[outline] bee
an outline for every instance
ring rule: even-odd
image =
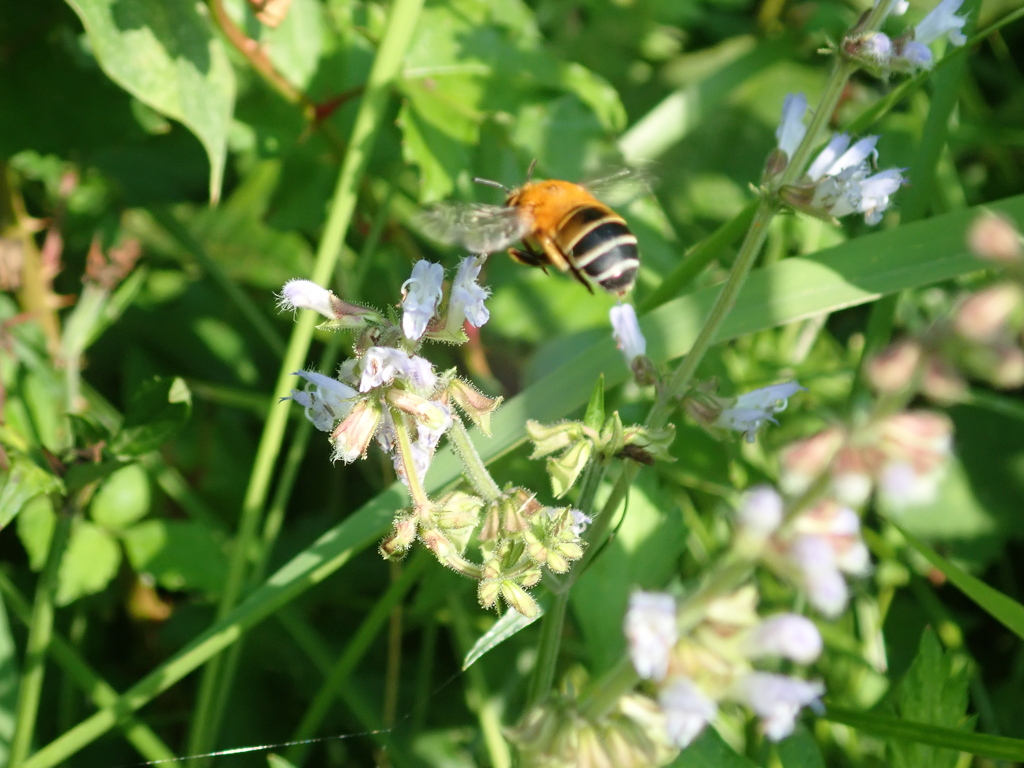
[[[625,170],[584,185],[562,180],[532,181],[533,162],[523,186],[510,189],[497,182],[478,178],[473,181],[502,189],[507,194],[504,205],[445,203],[421,214],[420,222],[426,234],[442,242],[459,244],[474,253],[490,253],[507,248],[510,256],[520,263],[545,269],[549,266],[570,274],[592,292],[594,284],[613,295],[624,296],[633,288],[640,262],[636,238],[622,217],[595,196],[634,187],[646,188],[646,178],[642,171]],[[516,242],[522,242],[522,248],[508,248]]]

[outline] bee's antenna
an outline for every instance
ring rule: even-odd
[[[534,158],[531,163],[528,169],[527,176],[527,184],[531,181],[534,170],[537,163],[537,158]]]
[[[474,177],[473,182],[498,188],[508,193],[511,191],[507,187],[496,181],[477,177]]]

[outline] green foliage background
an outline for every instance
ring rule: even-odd
[[[651,161],[656,191],[627,210],[644,256],[636,292],[653,358],[666,362],[686,353],[731,261],[787,92],[820,92],[830,60],[819,50],[853,24],[865,7],[841,2],[474,0],[383,5],[345,0],[295,0],[279,28],[266,27],[239,1],[137,0],[0,2],[0,220],[5,254],[60,258],[52,292],[66,298],[58,312],[41,266],[18,291],[0,292],[1,459],[0,744],[10,744],[26,660],[26,619],[49,601],[56,612],[30,765],[116,766],[221,748],[347,734],[286,751],[294,764],[369,765],[385,751],[394,766],[500,764],[499,725],[515,722],[538,629],[525,629],[462,673],[460,661],[495,618],[477,608],[473,586],[419,555],[391,568],[373,550],[405,499],[379,452],[352,466],[331,466],[329,445],[283,403],[288,372],[305,365],[330,373],[347,341],[313,331],[276,311],[274,293],[289,278],[317,275],[347,300],[393,306],[414,260],[427,257],[453,268],[458,254],[421,238],[412,216],[423,204],[444,199],[499,201],[474,176],[517,184],[534,158],[539,176],[579,180],[628,162]],[[631,492],[627,523],[574,589],[563,668],[601,674],[623,655],[622,614],[630,589],[696,577],[722,544],[732,491],[770,476],[774,449],[844,413],[872,301],[900,294],[898,320],[908,326],[979,272],[962,235],[980,205],[1024,222],[1024,37],[1018,1],[998,0],[971,7],[974,28],[995,31],[945,60],[931,78],[887,83],[856,77],[834,117],[835,126],[879,134],[882,165],[910,168],[910,186],[877,232],[854,220],[841,227],[795,215],[775,220],[766,251],[701,374],[737,392],[793,376],[810,388],[752,453],[681,421],[673,450],[679,462],[647,471]],[[679,765],[956,765],[951,746],[995,759],[1024,761],[1019,557],[1024,528],[1024,412],[1018,394],[979,391],[955,409],[958,460],[938,501],[900,521],[910,538],[873,516],[875,569],[848,616],[826,630],[829,713],[770,754],[755,741],[704,734]],[[432,350],[439,367],[458,366],[484,390],[507,397],[491,438],[475,437],[498,478],[545,490],[544,468],[519,449],[526,419],[555,420],[578,414],[600,373],[624,419],[642,420],[643,403],[607,333],[610,298],[496,256],[487,263],[491,320],[469,346]],[[143,258],[114,290],[91,293],[81,284],[90,248],[107,254],[134,240]],[[432,491],[457,479],[459,463],[442,451],[427,478]],[[389,14],[409,14],[409,44],[386,48],[400,34]],[[45,567],[54,539],[69,541],[58,569]],[[214,765],[264,764],[260,753],[215,759]],[[794,353],[815,317],[827,319],[803,354]],[[53,499],[78,499],[79,508],[55,510]],[[226,28],[259,43],[239,48]],[[908,19],[918,20],[931,5],[913,4]]]

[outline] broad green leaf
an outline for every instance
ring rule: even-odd
[[[935,567],[943,573],[949,581],[986,612],[1013,632],[1019,637],[1024,638],[1024,605],[981,581],[940,555],[896,523],[896,526],[911,545]]]
[[[29,501],[38,496],[53,493],[60,493],[64,487],[60,478],[23,456],[14,455],[11,459],[10,471],[0,478],[0,529],[6,527]]]
[[[37,496],[30,501],[26,503],[16,521],[16,530],[20,541],[28,554],[30,567],[34,572],[42,569],[46,561],[49,546],[56,524],[56,516],[50,499],[45,496]]]
[[[295,768],[294,764],[283,757],[275,754],[267,754],[267,761],[269,768]]]
[[[462,665],[463,670],[467,669],[480,658],[498,645],[532,624],[542,616],[545,611],[541,610],[534,617],[528,618],[514,610],[508,610],[477,640],[466,655]]]
[[[927,628],[921,640],[918,655],[886,703],[885,709],[905,721],[973,731],[973,721],[966,720],[966,710],[968,699],[968,671],[964,657],[955,658],[952,652],[944,653],[933,631]],[[932,768],[955,768],[959,758],[958,752],[902,738],[890,738],[887,742],[887,749],[893,768],[916,768],[923,765]]]
[[[399,112],[398,122],[403,134],[403,157],[408,163],[420,167],[421,179],[420,202],[432,202],[448,197],[454,188],[456,174],[470,165],[470,148],[478,141],[479,125],[472,117],[467,117],[465,108],[461,100],[431,93],[417,83],[411,83],[404,89],[409,99]],[[469,79],[459,78],[458,83],[470,83]],[[454,78],[446,78],[444,83],[451,85]]]
[[[149,510],[151,501],[151,494],[148,474],[140,464],[131,464],[118,470],[105,479],[97,490],[90,503],[90,515],[96,523],[106,528],[116,530],[124,528],[145,516]]]
[[[202,143],[210,163],[210,197],[213,202],[219,199],[226,159],[227,137],[235,96],[234,75],[222,44],[211,28],[205,5],[185,0],[66,0],[81,20],[100,66],[111,79],[141,101],[160,112],[183,123]]]
[[[14,729],[19,681],[19,668],[18,649],[11,632],[11,628],[6,609],[0,598],[0,764],[7,764]]]
[[[111,450],[115,455],[126,457],[139,456],[158,448],[178,431],[188,418],[191,408],[191,394],[185,382],[179,378],[164,378],[158,377],[144,383],[130,403],[121,429],[112,441]]]
[[[784,768],[827,768],[820,748],[812,733],[804,726],[798,725],[793,734],[777,743],[775,747],[779,760]]]
[[[160,586],[173,591],[197,590],[209,594],[216,594],[220,591],[226,571],[226,557],[209,530],[199,523],[175,520],[149,520],[128,528],[122,534],[129,561],[135,570],[152,574]]]
[[[709,726],[705,728],[698,738],[682,751],[674,762],[669,765],[673,768],[756,768],[756,764],[744,756],[738,753],[724,741],[714,728]]]
[[[67,547],[63,555],[59,571],[56,604],[62,606],[68,605],[81,597],[102,591],[116,575],[121,561],[121,551],[116,541],[106,530],[86,520],[76,520],[73,525]]]

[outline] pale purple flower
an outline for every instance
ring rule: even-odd
[[[700,690],[694,682],[684,677],[674,677],[659,691],[659,703],[665,716],[666,731],[669,739],[672,743],[681,748],[687,747],[716,715],[718,710],[717,704]]]
[[[411,277],[402,285],[403,303],[402,301],[403,312],[402,325],[405,336],[413,341],[422,337],[430,321],[434,316],[443,294],[443,285],[444,271],[440,264],[432,263],[421,259],[414,265]]]
[[[783,106],[782,118],[776,132],[777,144],[779,149],[786,154],[786,158],[792,158],[797,148],[804,138],[806,131],[806,127],[803,122],[808,106],[806,96],[802,93],[791,93],[786,95]]]
[[[835,549],[827,537],[818,535],[803,535],[797,537],[789,547],[788,554],[791,560],[801,574],[802,586],[811,604],[824,615],[830,618],[837,618],[845,608],[848,600],[848,589],[844,578],[838,566]]]
[[[308,371],[297,371],[292,374],[307,380],[309,386],[304,390],[291,390],[291,395],[281,400],[291,399],[304,408],[306,417],[318,430],[330,432],[338,420],[344,418],[350,411],[358,394],[354,389],[335,379],[316,372]]]
[[[678,631],[675,599],[670,594],[636,591],[631,596],[624,624],[624,630],[628,641],[630,656],[635,669],[642,678],[662,681],[666,675],[672,650],[679,637]]]
[[[572,516],[573,522],[570,527],[573,534],[577,537],[581,536],[582,534],[592,522],[592,518],[581,511],[572,507],[570,510]]]
[[[289,310],[302,309],[311,309],[329,319],[336,319],[336,313],[333,305],[334,297],[332,292],[309,280],[301,279],[293,279],[284,284],[278,303],[280,308]]]
[[[738,521],[744,530],[759,539],[766,538],[775,532],[782,523],[784,509],[783,500],[779,493],[769,486],[758,486],[747,492],[737,512]]]
[[[890,37],[884,33],[880,32],[873,32],[861,38],[859,48],[859,53],[875,63],[884,65],[888,62],[893,53],[893,43]]]
[[[900,58],[905,67],[911,70],[926,70],[931,68],[934,63],[934,58],[930,48],[926,45],[920,42],[911,40],[904,43],[900,52]]]
[[[476,328],[482,327],[489,319],[489,313],[484,303],[489,295],[489,290],[479,285],[477,281],[484,259],[480,256],[470,256],[462,260],[452,285],[449,303],[449,326],[461,327],[463,318]]]
[[[769,617],[763,621],[749,633],[743,644],[744,651],[749,658],[776,657],[783,657],[800,664],[808,664],[814,661],[820,656],[822,649],[822,638],[817,628],[811,620],[797,614],[785,613]]]
[[[956,11],[963,5],[963,0],[943,0],[914,28],[914,41],[927,45],[944,36],[954,45],[961,46],[965,44],[967,39],[961,31],[966,22],[966,17],[956,16]]]
[[[772,414],[785,410],[790,396],[804,389],[797,382],[787,382],[754,390],[736,398],[732,406],[722,411],[714,423],[717,427],[743,432],[747,442],[753,442],[757,432],[766,422],[777,424]]]
[[[761,720],[760,727],[765,736],[773,741],[779,741],[793,732],[797,715],[802,707],[815,704],[824,692],[823,684],[816,681],[806,681],[783,675],[755,671],[744,676],[735,683],[733,693],[735,699],[749,706]]]
[[[622,352],[628,365],[636,358],[646,354],[646,341],[640,328],[635,310],[632,305],[620,303],[610,309],[609,316],[617,346]]]

